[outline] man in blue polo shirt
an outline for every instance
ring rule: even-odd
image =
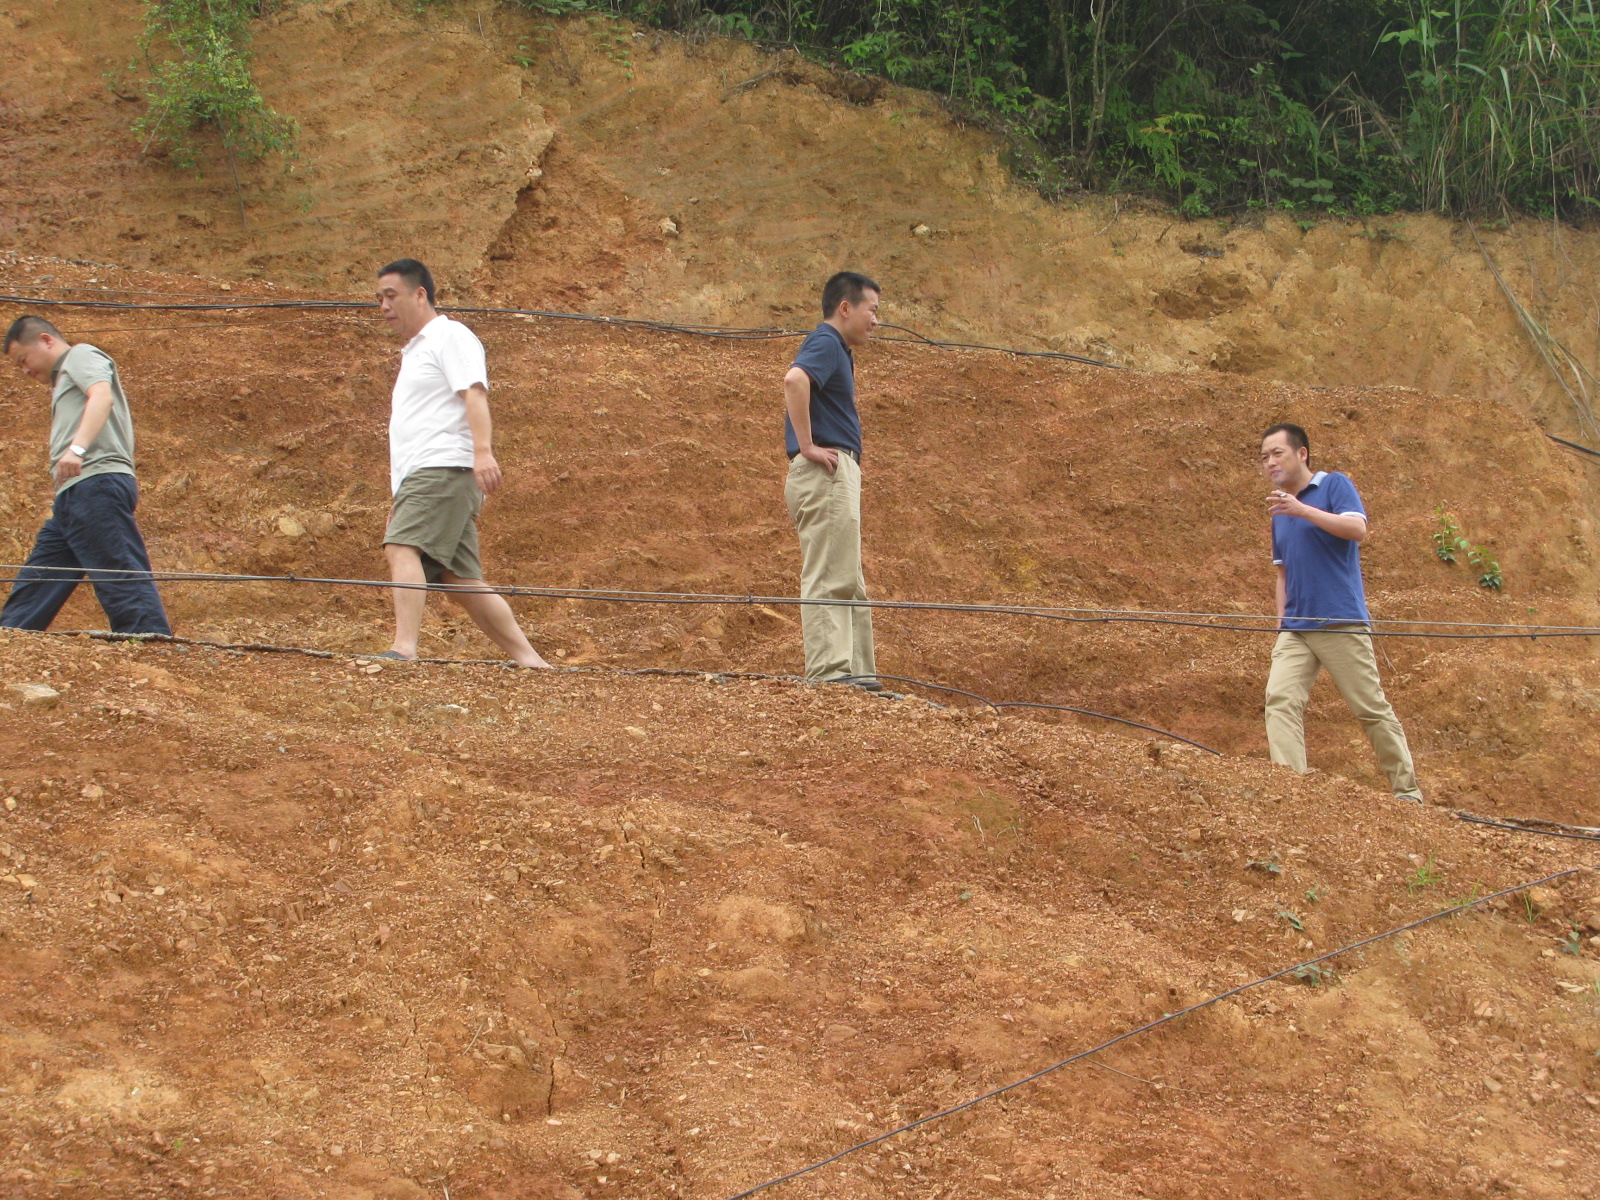
[[[1422,802],[1405,734],[1379,682],[1360,567],[1359,544],[1368,533],[1366,512],[1354,484],[1341,473],[1310,470],[1309,438],[1299,425],[1278,423],[1263,433],[1260,464],[1272,487],[1268,500],[1272,529],[1272,557],[1277,569],[1276,599],[1280,626],[1266,690],[1265,719],[1271,760],[1303,773],[1307,770],[1302,716],[1314,681],[1324,666],[1363,728],[1397,797]]]
[[[862,433],[855,398],[852,349],[866,344],[876,326],[881,290],[869,277],[853,272],[838,272],[827,281],[822,292],[823,321],[806,338],[784,378],[786,447],[789,463],[784,497],[799,536],[802,558],[801,598],[848,601],[867,599],[861,556],[860,510]],[[876,675],[871,609],[847,605],[803,604],[802,625],[807,679],[851,683],[870,691],[882,691]]]

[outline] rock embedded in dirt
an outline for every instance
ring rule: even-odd
[[[1541,915],[1558,915],[1565,906],[1565,899],[1557,890],[1547,887],[1532,887],[1524,893],[1529,904]]]
[[[44,684],[22,683],[8,686],[8,693],[21,702],[24,708],[39,709],[53,708],[61,699],[61,692]]]

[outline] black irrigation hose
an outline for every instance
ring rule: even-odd
[[[249,652],[293,654],[325,660],[346,658],[378,660],[378,656],[257,642],[230,643],[172,635],[142,635],[80,630],[49,632],[50,637],[84,637],[111,642],[147,642],[195,646],[241,653]],[[951,692],[972,698],[998,712],[1007,708],[1065,711],[1142,729],[1222,757],[1222,752],[1166,729],[1081,707],[1026,701],[992,701],[974,692],[909,677],[873,675],[844,677],[840,682],[863,679],[892,680],[932,690]],[[717,680],[741,679],[807,683],[807,676],[756,672],[712,671],[693,668],[624,668],[585,666],[551,667],[557,673],[598,673],[636,677],[675,677]],[[1600,842],[1600,831],[1535,818],[1500,821],[1453,809],[1450,814],[1463,821],[1523,833]],[[512,666],[505,659],[421,658],[406,661],[429,665]]]
[[[81,630],[49,632],[48,636],[91,638],[95,640],[186,645],[229,651],[294,654],[321,659],[353,658],[383,661],[376,655],[322,650],[260,642],[232,643],[162,634],[133,634]],[[1005,707],[1055,708],[1139,728],[1219,754],[1197,742],[1158,727],[1082,708],[1026,702],[993,702],[975,692],[908,677],[876,675],[843,677],[839,683],[860,679],[884,679],[912,684],[931,690],[956,693],[976,700],[998,712]],[[771,680],[801,683],[811,682],[805,676],[754,672],[712,671],[688,668],[617,668],[586,666],[551,667],[558,673],[592,672],[616,675]],[[435,665],[482,665],[506,667],[511,666],[506,660],[486,659],[420,658],[413,660],[393,660]]]
[[[124,575],[161,582],[258,583],[274,582],[442,592],[465,591],[492,593],[507,597],[680,605],[825,605],[879,609],[1019,616],[1081,624],[1150,624],[1229,632],[1277,634],[1279,617],[1264,614],[1231,618],[1235,620],[1270,622],[1266,625],[1217,624],[1220,614],[1178,613],[894,600],[843,600],[733,593],[652,592],[615,589],[549,588],[506,586],[471,588],[442,584],[408,583],[385,580],[289,575],[252,575],[200,572],[148,572],[125,569],[61,567],[29,567],[25,564],[0,564],[0,570],[66,574],[75,577]],[[1321,631],[1378,637],[1462,640],[1509,640],[1600,636],[1600,626],[1522,626],[1492,623],[1407,620],[1386,621],[1390,625],[1505,630],[1498,633],[1446,633],[1380,629],[1336,628]],[[0,584],[18,582],[18,575],[0,576]]]
[[[1518,819],[1500,820],[1488,818],[1461,810],[1451,810],[1453,816],[1465,822],[1521,833],[1577,840],[1600,841],[1600,831],[1582,832],[1585,827],[1567,826],[1557,822]],[[1541,826],[1556,826],[1556,828],[1545,828]]]
[[[1565,447],[1578,451],[1595,458],[1600,459],[1600,451],[1595,450],[1577,443],[1547,433],[1545,436],[1551,440]]]
[[[1037,702],[1003,702],[993,705],[997,708],[1021,708],[1055,710],[1064,711],[1096,717],[1155,732],[1221,757],[1221,752],[1191,739],[1135,721],[1089,710],[1070,706]]]
[[[442,306],[440,312],[482,316],[506,316],[582,322],[618,328],[730,340],[778,340],[805,337],[809,330],[729,327],[557,311],[483,306]],[[244,311],[277,309],[372,310],[375,305],[366,301],[267,299],[253,297],[177,303],[53,299],[0,293],[0,302],[35,306],[138,311]],[[992,345],[935,340],[907,327],[885,323],[882,327],[906,332],[910,337],[883,337],[877,340],[925,345],[950,350],[961,349],[1003,353],[1019,357],[1048,358],[1113,369],[1124,369],[1117,365],[1060,351],[1024,350]],[[26,288],[30,285],[9,284],[4,286]]]
[[[1484,903],[1596,867],[1586,866],[1569,868],[1535,880],[1477,898],[1336,949],[1239,986],[1115,1036],[1089,1049],[1077,1053],[1015,1081],[995,1088],[951,1107],[914,1120],[894,1129],[857,1143],[812,1164],[765,1181],[731,1196],[727,1200],[744,1200],[766,1189],[810,1173],[852,1154],[924,1125],[956,1114],[987,1100],[1014,1090],[1072,1064],[1092,1057],[1118,1044],[1255,988],[1290,975],[1307,972],[1324,962]]]
[[[868,680],[887,680],[911,684],[936,690],[954,693],[968,697],[998,711],[1001,706],[976,693],[951,686],[933,683],[913,678],[888,675],[869,674],[871,675],[850,675],[838,677],[836,682],[847,683]]]

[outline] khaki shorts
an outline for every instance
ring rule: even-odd
[[[404,478],[394,500],[383,543],[412,546],[420,551],[426,582],[440,584],[446,571],[465,581],[482,579],[476,519],[484,500],[471,467],[432,467],[417,469]]]

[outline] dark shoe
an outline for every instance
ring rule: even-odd
[[[826,682],[846,684],[870,693],[880,693],[884,691],[884,686],[878,679],[872,676],[839,676]]]

